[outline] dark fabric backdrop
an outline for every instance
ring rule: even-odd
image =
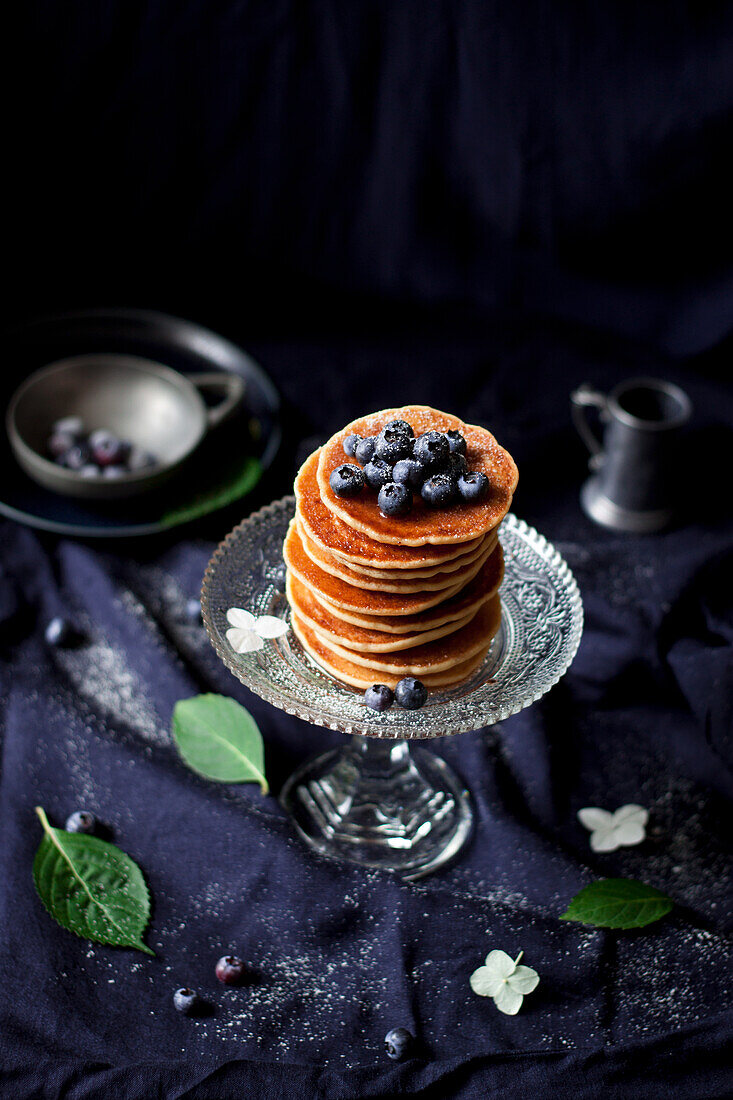
[[[455,866],[414,886],[318,860],[300,846],[276,803],[252,789],[215,788],[185,771],[167,733],[174,700],[206,689],[231,694],[252,709],[264,733],[273,792],[298,762],[341,739],[275,712],[236,683],[183,612],[216,542],[242,513],[237,508],[174,540],[104,548],[40,536],[5,521],[0,528],[0,714],[3,739],[0,812],[0,1095],[15,1098],[269,1098],[456,1097],[720,1098],[733,1094],[731,826],[731,572],[730,461],[733,439],[729,366],[733,295],[729,205],[733,10],[729,4],[301,2],[35,0],[16,8],[10,39],[5,222],[8,318],[66,306],[123,305],[165,309],[209,324],[241,342],[271,373],[286,401],[282,459],[247,508],[289,491],[297,457],[356,415],[383,406],[421,400],[490,426],[522,471],[515,510],[558,544],[580,581],[588,621],[574,669],[547,698],[499,727],[435,746],[471,783],[479,816],[475,839]],[[659,538],[614,537],[585,520],[576,500],[587,458],[569,423],[568,390],[585,379],[605,387],[638,372],[668,375],[689,390],[697,411],[686,445],[679,526]],[[145,870],[155,901],[149,939],[156,961],[85,944],[51,923],[34,894],[29,871],[40,834],[32,807],[41,802],[57,825],[80,803],[95,811]],[[641,878],[670,892],[678,904],[673,917],[642,934],[613,936],[557,921],[569,897],[590,879],[611,873]],[[514,1020],[468,992],[468,977],[490,948],[523,949],[542,982]],[[651,808],[650,838],[640,848],[594,857],[574,814],[583,805],[639,802]],[[214,988],[213,960],[233,948],[254,964],[253,986],[232,993]],[[186,981],[217,1002],[211,1019],[194,1024],[172,1013],[171,990]],[[397,1023],[420,1034],[422,1056],[399,1068],[386,1062],[380,1040]],[[44,622],[63,612],[85,635],[78,649],[53,652],[42,641]]]

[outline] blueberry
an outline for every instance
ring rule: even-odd
[[[414,457],[425,470],[436,471],[445,464],[450,453],[449,443],[445,435],[436,431],[429,431],[417,438],[414,447]]]
[[[48,645],[55,647],[63,647],[68,644],[72,637],[72,631],[68,622],[61,617],[55,617],[49,621],[45,630],[45,639]]]
[[[357,434],[352,434],[345,436],[343,443],[343,449],[347,456],[351,457],[355,457],[356,448],[363,438]]]
[[[457,483],[458,479],[466,472],[467,466],[465,457],[461,454],[457,453],[451,453],[443,472]]]
[[[363,467],[373,460],[375,450],[376,440],[376,436],[369,436],[361,439],[356,448],[354,453],[357,460]]]
[[[69,435],[76,438],[81,437],[84,431],[82,418],[75,416],[70,416],[58,420],[54,422],[51,429],[52,433],[60,433]]]
[[[103,467],[100,472],[101,472],[102,476],[108,479],[115,479],[127,474],[129,469],[124,465],[116,464]]]
[[[388,1056],[392,1059],[398,1061],[402,1059],[414,1042],[413,1035],[405,1028],[399,1027],[390,1030],[385,1037],[385,1046]]]
[[[389,687],[383,684],[375,684],[366,689],[364,696],[364,701],[367,707],[373,710],[381,712],[387,710],[392,706],[394,699],[394,693]]]
[[[77,440],[76,436],[68,432],[54,431],[49,438],[47,444],[47,453],[54,459],[58,460],[76,444]]]
[[[412,427],[404,420],[395,419],[384,425],[384,429],[389,429],[401,432],[405,436],[412,438],[414,434]]]
[[[219,981],[228,985],[237,985],[241,983],[246,974],[246,968],[244,963],[239,957],[229,955],[221,957],[217,962],[215,969],[216,976]]]
[[[457,486],[461,497],[466,501],[471,502],[475,502],[480,500],[488,494],[489,486],[489,480],[486,475],[479,471],[472,471],[463,474],[458,480]]]
[[[67,819],[64,827],[66,831],[91,835],[95,833],[97,828],[97,821],[94,815],[90,812],[82,810],[72,813]]]
[[[456,430],[450,430],[444,433],[449,445],[450,452],[465,456],[467,452],[467,444],[465,438]]]
[[[80,442],[75,444],[62,454],[57,460],[60,464],[66,468],[77,472],[90,463],[91,454],[89,446],[85,442]]]
[[[399,429],[384,427],[377,437],[375,451],[377,457],[393,464],[397,461],[411,456],[412,448],[412,439]]]
[[[421,492],[422,499],[429,505],[433,507],[440,507],[450,505],[456,498],[456,483],[452,477],[444,473],[440,473],[428,478],[423,485]]]
[[[377,490],[381,489],[384,485],[393,480],[392,474],[393,470],[392,466],[382,459],[375,458],[364,467],[364,475],[367,483],[372,489]]]
[[[405,677],[398,682],[395,689],[395,699],[400,706],[406,709],[418,709],[422,707],[427,700],[428,694],[427,689],[421,681],[413,677]]]
[[[128,470],[132,472],[137,472],[155,465],[157,461],[155,456],[150,452],[136,446],[131,446],[129,452],[126,463]]]
[[[89,443],[93,459],[101,467],[121,465],[126,458],[130,447],[110,432],[103,429],[93,431],[89,437]]]
[[[379,491],[378,498],[378,505],[382,513],[386,516],[400,516],[408,514],[412,508],[413,498],[412,490],[408,486],[391,481],[386,483]]]
[[[199,624],[202,620],[201,604],[199,599],[195,598],[187,600],[185,608],[185,616],[188,621],[194,624]]]
[[[188,988],[180,988],[175,991],[173,997],[173,1001],[176,1011],[186,1016],[190,1016],[197,1015],[201,1010],[203,1006],[203,1002],[196,992]]]
[[[85,465],[78,471],[81,476],[85,478],[97,478],[101,473],[100,469],[96,464],[90,463]]]
[[[331,472],[329,483],[336,496],[347,498],[357,496],[364,487],[365,480],[363,471],[356,464],[342,464]]]
[[[425,476],[422,466],[413,458],[407,458],[399,461],[395,464],[393,471],[393,480],[399,484],[403,484],[408,486],[413,489],[419,489],[422,485]]]

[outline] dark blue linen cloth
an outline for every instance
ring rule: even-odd
[[[723,462],[732,440],[724,388],[700,370],[663,365],[694,399],[697,419],[687,443],[689,482],[679,483],[683,523],[666,534],[645,539],[608,533],[585,520],[576,501],[586,457],[569,424],[567,390],[587,377],[604,387],[635,370],[633,355],[611,365],[586,347],[434,332],[413,338],[252,346],[297,411],[288,418],[289,454],[261,491],[262,502],[289,490],[296,442],[311,433],[305,448],[366,409],[419,398],[488,424],[516,457],[522,473],[514,510],[552,539],[576,573],[587,609],[584,640],[569,674],[546,698],[497,727],[431,744],[469,782],[476,808],[476,834],[454,865],[416,884],[320,859],[301,844],[275,798],[285,776],[308,755],[343,742],[342,736],[294,720],[249,694],[218,661],[201,628],[185,621],[184,602],[196,592],[214,545],[236,514],[202,538],[185,532],[175,542],[105,547],[48,538],[6,522],[1,527],[2,735],[0,890],[0,1095],[11,1097],[123,1098],[356,1097],[656,1097],[712,1099],[733,1091],[731,820],[731,527]],[[78,806],[93,810],[144,869],[154,900],[147,941],[157,957],[89,944],[56,926],[35,895],[30,868],[41,834],[33,809],[39,803],[57,825]],[[262,728],[272,793],[205,782],[186,769],[171,743],[170,718],[176,700],[204,691],[227,693],[249,707]],[[593,930],[557,919],[584,884],[604,876],[635,877],[669,892],[676,904],[671,916],[645,930],[624,933]],[[469,976],[493,947],[524,956],[541,981],[514,1018],[470,992]],[[648,838],[638,847],[594,855],[575,813],[588,804],[614,809],[630,801],[650,809]],[[251,984],[227,990],[214,979],[214,962],[223,952],[239,953],[254,970]],[[212,1000],[214,1015],[194,1022],[174,1013],[171,992],[186,983]],[[420,1038],[416,1057],[396,1066],[381,1047],[387,1029],[401,1024]],[[43,640],[43,625],[61,613],[84,635],[75,649],[51,649]],[[304,413],[307,392],[332,396]],[[374,364],[391,387],[375,393]]]

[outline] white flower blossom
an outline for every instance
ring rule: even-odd
[[[591,833],[590,844],[592,850],[598,852],[611,852],[622,846],[633,846],[644,840],[646,835],[645,827],[649,816],[647,809],[635,804],[626,804],[613,813],[596,807],[589,807],[579,810],[577,815],[580,822]]]
[[[263,648],[264,640],[279,637],[288,631],[289,627],[283,619],[272,616],[264,616],[256,617],[245,609],[231,608],[227,612],[227,621],[232,625],[226,632],[227,639],[236,653],[243,654],[257,651]]]
[[[502,950],[492,950],[487,956],[484,965],[473,972],[470,978],[471,988],[476,994],[492,998],[497,1009],[505,1014],[512,1015],[517,1014],[522,1004],[524,996],[532,992],[539,983],[539,976],[533,968],[518,964],[523,955],[521,951],[515,960]]]

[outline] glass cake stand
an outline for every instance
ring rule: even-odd
[[[236,527],[217,548],[206,571],[202,592],[203,619],[209,637],[220,659],[243,684],[273,705],[308,722],[355,736],[348,745],[308,761],[286,781],[280,799],[304,840],[321,853],[366,866],[390,870],[412,879],[429,873],[456,855],[469,837],[472,824],[471,800],[464,783],[437,755],[410,746],[412,740],[434,738],[482,728],[513,715],[548,692],[566,672],[578,648],[583,628],[583,608],[577,585],[564,559],[538,532],[510,514],[500,527],[506,572],[501,589],[502,624],[481,667],[457,688],[430,691],[427,704],[417,712],[394,707],[380,715],[367,709],[361,692],[344,686],[310,659],[291,630],[256,652],[238,655],[227,641],[227,609],[235,607],[290,620],[285,594],[282,544],[296,504],[290,496],[259,510]]]

